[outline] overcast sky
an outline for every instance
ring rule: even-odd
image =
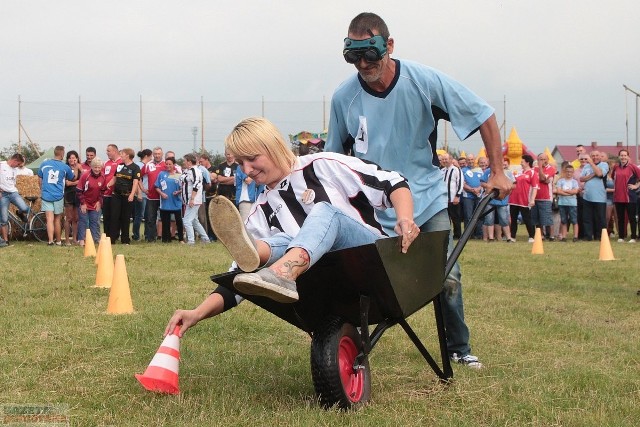
[[[29,136],[44,148],[60,144],[72,149],[94,145],[102,153],[109,142],[140,149],[140,120],[144,147],[162,146],[181,155],[193,149],[192,127],[198,127],[197,148],[201,143],[201,121],[204,116],[205,147],[210,150],[222,151],[224,137],[241,118],[263,114],[275,122],[284,134],[321,130],[328,121],[329,99],[339,83],[356,70],[340,56],[349,21],[360,11],[373,11],[385,18],[395,42],[394,58],[409,59],[433,66],[461,81],[495,107],[499,125],[506,118],[507,132],[515,126],[522,140],[536,152],[558,145],[597,142],[603,146],[626,140],[625,118],[628,109],[630,144],[635,145],[635,95],[625,95],[624,84],[640,92],[640,30],[637,0],[504,1],[488,0],[346,2],[334,0],[311,2],[286,0],[272,1],[64,0],[4,1],[0,13],[0,148],[18,141],[18,99],[20,95],[23,125]],[[477,152],[481,145],[477,136],[460,143],[450,130],[447,138],[451,146]]]

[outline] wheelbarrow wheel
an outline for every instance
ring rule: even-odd
[[[366,403],[370,399],[371,385],[371,377],[368,360],[365,356],[355,368],[356,359],[362,348],[360,335],[353,325],[345,322],[339,317],[334,316],[328,319],[313,335],[311,347],[311,366],[313,383],[320,402],[325,407],[331,407],[336,405],[343,409],[350,409]]]

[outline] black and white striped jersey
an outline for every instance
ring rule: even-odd
[[[256,238],[266,237],[283,232],[293,237],[297,235],[302,225],[315,203],[328,202],[347,215],[364,224],[370,229],[382,236],[386,235],[377,219],[376,210],[383,210],[392,207],[390,199],[391,192],[400,187],[409,187],[408,182],[397,172],[383,170],[375,164],[354,157],[333,153],[322,152],[297,158],[291,173],[279,182],[273,189],[265,188],[253,205],[246,224],[249,232]]]

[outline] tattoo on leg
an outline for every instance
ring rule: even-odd
[[[300,274],[294,274],[295,270],[300,270],[300,272],[304,272],[309,266],[310,262],[310,258],[308,254],[305,250],[301,250],[298,259],[285,260],[282,265],[274,266],[272,268],[277,275],[290,280],[294,280]]]

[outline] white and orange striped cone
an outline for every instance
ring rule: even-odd
[[[136,378],[146,390],[162,393],[173,394],[179,394],[178,377],[179,362],[180,354],[179,350],[180,340],[178,334],[181,326],[176,326],[172,334],[166,336],[158,350],[143,374],[135,374]]]

